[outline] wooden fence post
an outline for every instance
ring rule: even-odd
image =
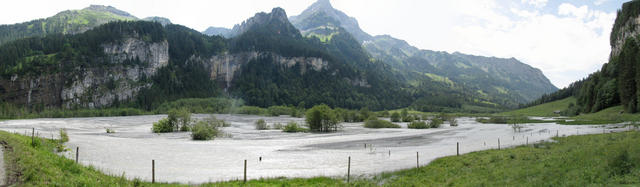
[[[76,163],[80,162],[79,161],[79,147],[77,147],[76,152]]]
[[[348,164],[347,179],[347,183],[351,182],[350,181],[350,168],[351,158],[349,155],[348,160]]]
[[[416,163],[417,165],[416,170],[419,166],[419,154],[420,153],[416,152]]]
[[[35,128],[32,128],[32,142],[31,143],[32,147],[35,147],[34,137],[35,133]]]
[[[459,156],[459,142],[457,142],[457,146],[456,153],[457,151],[457,156]]]
[[[244,163],[244,179],[243,180],[245,184],[247,180],[247,161],[245,158]]]
[[[500,150],[500,139],[498,137],[498,150]]]
[[[155,160],[152,160],[152,183],[155,183]]]

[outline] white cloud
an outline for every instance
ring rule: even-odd
[[[545,6],[546,6],[546,5],[548,1],[549,0],[521,0],[522,3],[524,3],[532,5],[536,7],[541,8]]]
[[[594,3],[596,5],[600,5],[610,0],[595,0]]]
[[[571,4],[567,3],[562,3],[558,8],[558,13],[559,15],[568,16],[574,16],[580,19],[582,19],[587,18],[587,17],[590,13],[593,14],[593,11],[590,11],[586,5],[580,6],[582,7],[577,7]]]

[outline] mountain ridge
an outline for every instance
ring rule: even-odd
[[[359,28],[356,20],[340,11],[333,8],[328,0],[318,0],[299,15],[290,17],[295,26],[307,36],[318,37],[322,39],[330,38],[332,33],[338,31],[333,27],[344,27],[347,31],[356,36],[368,52],[375,58],[380,59],[399,71],[425,73],[433,74],[451,79],[457,84],[465,85],[489,94],[507,96],[515,102],[508,104],[513,107],[519,104],[530,102],[543,94],[558,90],[539,69],[532,67],[513,58],[508,59],[464,54],[458,52],[452,53],[442,52],[420,49],[411,45],[407,42],[388,35],[371,36]],[[501,62],[512,62],[509,67],[502,68]],[[526,77],[518,76],[524,74],[533,77],[533,81]],[[484,79],[484,81],[474,83],[475,79]],[[523,83],[527,84],[526,88],[518,85]],[[508,73],[515,70],[517,73]],[[504,93],[510,91],[514,93]],[[465,72],[468,74],[460,74]]]

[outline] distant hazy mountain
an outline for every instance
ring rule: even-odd
[[[231,38],[231,29],[219,27],[210,27],[201,33],[211,36],[216,35],[225,37],[226,38]]]
[[[468,55],[457,53],[450,54],[445,52],[440,52],[419,49],[410,45],[406,42],[387,35],[373,37],[360,29],[356,20],[342,12],[333,8],[328,0],[318,0],[299,15],[290,17],[293,23],[304,35],[309,37],[314,36],[322,40],[330,40],[332,35],[339,32],[339,27],[343,28],[359,40],[367,51],[375,58],[387,63],[397,70],[404,72],[414,72],[435,80],[449,80],[456,85],[475,90],[480,93],[499,98],[508,98],[511,102],[510,106],[515,106],[519,103],[529,102],[543,95],[557,90],[539,69],[532,67],[513,58],[509,59]],[[418,78],[412,75],[412,79]]]
[[[65,34],[75,34],[84,32],[95,27],[112,21],[123,20],[135,20],[139,19],[126,12],[122,11],[110,6],[92,5],[91,6],[80,10],[69,10],[61,12],[51,17],[27,22],[9,25],[0,25],[0,45],[17,39],[36,36],[45,36],[48,34],[60,33]]]
[[[171,24],[173,23],[168,18],[153,16],[155,17],[149,17],[141,19],[145,21],[157,22],[164,26]]]

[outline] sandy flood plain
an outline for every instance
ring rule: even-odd
[[[59,129],[66,129],[71,140],[65,145],[72,150],[62,154],[75,160],[75,148],[80,147],[80,164],[91,165],[109,174],[151,181],[151,160],[155,160],[156,168],[156,181],[168,182],[195,183],[242,179],[244,159],[248,162],[248,179],[275,177],[308,177],[319,176],[342,177],[346,176],[348,156],[351,156],[351,173],[355,176],[365,176],[387,171],[416,167],[416,152],[419,152],[419,165],[424,165],[436,158],[456,154],[456,143],[460,142],[460,153],[498,148],[498,138],[502,148],[547,140],[554,136],[601,133],[617,130],[611,126],[598,126],[559,125],[552,123],[524,124],[524,128],[517,132],[507,125],[477,123],[474,118],[458,118],[459,127],[450,127],[447,123],[436,129],[406,129],[406,123],[398,123],[404,128],[396,129],[371,129],[363,128],[361,123],[342,123],[343,129],[334,133],[285,133],[278,130],[255,130],[254,122],[263,118],[269,125],[280,123],[284,125],[292,120],[304,124],[303,118],[216,114],[217,118],[228,122],[232,125],[221,129],[228,136],[210,141],[191,141],[189,133],[177,133],[155,134],[151,132],[152,123],[167,116],[159,115],[116,117],[12,120],[0,122],[0,130],[30,134],[31,129],[35,128],[40,137],[57,138]],[[210,116],[203,114],[195,114],[193,118],[200,119]],[[107,134],[106,128],[114,129],[117,133]]]

